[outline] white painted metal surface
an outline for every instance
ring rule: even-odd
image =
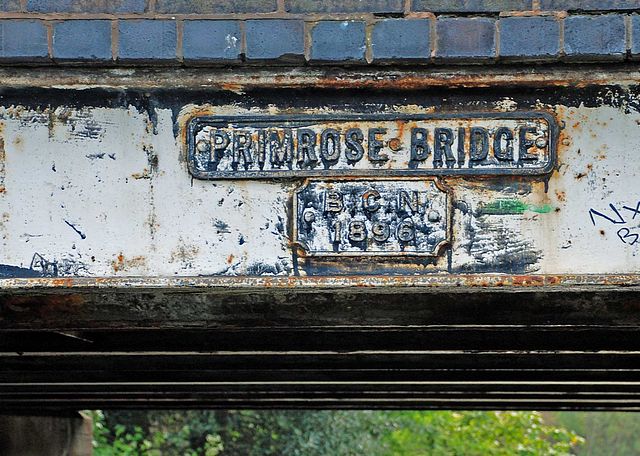
[[[195,180],[187,168],[186,125],[195,115],[286,115],[290,111],[272,105],[267,111],[234,104],[212,105],[184,105],[177,118],[171,108],[153,107],[153,116],[135,107],[72,107],[30,108],[18,105],[4,105],[0,109],[2,147],[0,173],[0,261],[3,277],[89,277],[283,276],[328,275],[296,254],[292,234],[292,199],[305,179]],[[386,263],[369,275],[489,273],[526,274],[636,274],[640,272],[640,194],[638,190],[640,163],[635,157],[640,149],[640,113],[613,99],[602,98],[594,107],[539,103],[534,109],[551,114],[562,128],[558,140],[558,161],[554,170],[544,177],[441,176],[442,184],[451,189],[452,207],[450,248],[427,263],[417,263],[409,267]],[[383,114],[432,113],[435,106],[391,104],[384,109]],[[531,109],[506,96],[492,104],[491,112],[523,112]],[[318,108],[298,109],[296,115],[324,113],[341,112]],[[358,273],[353,267],[345,269],[344,274]],[[343,111],[352,116],[358,107]]]

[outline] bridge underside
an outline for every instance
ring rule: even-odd
[[[563,66],[413,69],[249,68],[233,73],[225,69],[109,68],[0,68],[2,115],[7,128],[1,157],[0,342],[0,402],[3,412],[37,413],[96,408],[352,408],[637,410],[640,406],[640,285],[638,251],[637,160],[631,157],[639,147],[638,71],[631,65],[585,66]],[[182,118],[215,114],[221,105],[230,112],[360,113],[435,112],[443,117],[495,113],[544,111],[558,122],[557,163],[549,175],[469,176],[445,176],[452,200],[447,242],[426,257],[345,257],[318,258],[295,244],[293,198],[305,179],[207,181],[188,174]]]
[[[0,298],[2,312],[0,346],[0,400],[4,410],[38,413],[63,409],[110,408],[242,408],[382,408],[481,409],[600,409],[635,410],[640,406],[640,294],[638,287],[576,286],[541,287],[534,285],[527,287],[505,287],[499,291],[447,288],[435,291],[406,288],[343,290],[220,290],[212,292],[201,289],[93,290],[81,289],[3,294]]]

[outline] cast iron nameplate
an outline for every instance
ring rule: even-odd
[[[555,163],[556,122],[550,114],[538,112],[514,112],[510,113],[424,114],[331,115],[195,117],[188,124],[188,162],[191,175],[201,179],[277,178],[321,176],[414,176],[437,175],[537,175],[551,172]]]
[[[350,180],[309,180],[296,193],[294,199],[294,240],[310,256],[416,255],[435,256],[450,240],[450,198],[446,188],[432,179],[398,179]]]

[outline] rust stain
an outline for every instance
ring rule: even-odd
[[[232,254],[230,254],[227,258],[227,260],[226,260],[228,264],[231,264],[232,263],[234,259],[234,255]]]
[[[239,291],[259,287],[271,287],[284,289],[302,287],[308,287],[316,289],[341,289],[355,287],[381,287],[404,288],[417,292],[426,289],[459,289],[463,287],[483,288],[502,287],[529,287],[554,285],[572,289],[579,287],[596,287],[600,285],[606,285],[630,287],[638,287],[640,283],[640,274],[571,274],[549,275],[518,275],[486,274],[475,274],[445,275],[441,274],[367,277],[356,275],[346,275],[338,277],[307,276],[303,277],[182,277],[178,279],[145,277],[141,278],[129,277],[125,279],[114,277],[90,278],[75,278],[71,286],[75,288],[97,287],[102,288],[127,287],[132,289],[141,288],[157,288],[174,287],[191,289],[201,287],[209,289],[216,288]],[[19,278],[2,280],[4,290],[28,290],[52,288],[55,278],[40,277],[42,278]],[[21,295],[11,294],[12,297]]]
[[[222,89],[230,91],[235,93],[242,94],[243,92],[243,85],[239,83],[226,82],[221,84],[220,85]]]
[[[135,256],[129,259],[125,258],[125,257],[121,252],[117,257],[112,263],[112,268],[114,272],[125,271],[132,268],[137,268],[144,267],[147,261],[146,257],[142,256]]]
[[[394,151],[399,151],[402,147],[402,143],[400,139],[398,138],[394,138],[390,140],[388,144],[390,149]]]
[[[545,277],[536,275],[526,275],[522,276],[513,276],[513,286],[543,286],[545,283]]]
[[[150,171],[146,168],[144,168],[142,173],[135,173],[131,174],[131,177],[138,180],[141,179],[151,179],[151,175]]]
[[[27,312],[28,317],[33,318],[32,312],[35,311],[38,318],[49,318],[53,315],[64,313],[77,313],[77,310],[84,305],[85,301],[84,297],[80,294],[67,294],[60,293],[58,294],[22,295],[6,295],[0,298],[0,302],[5,305],[1,306],[6,310],[16,313]]]
[[[339,89],[364,88],[404,90],[413,90],[428,87],[488,87],[507,82],[506,75],[486,75],[480,79],[477,75],[460,73],[450,74],[446,77],[411,75],[400,76],[396,75],[390,75],[384,78],[368,78],[348,75],[340,77],[319,77],[313,82],[316,87]],[[574,80],[558,78],[543,78],[520,74],[516,76],[512,75],[508,76],[509,81],[517,85],[574,87],[579,88],[601,83],[596,80]],[[253,84],[220,83],[220,87],[231,86],[235,91],[252,86]],[[289,80],[282,77],[280,81],[281,86],[299,85],[293,79]],[[602,83],[607,82],[603,79]]]
[[[171,252],[169,262],[178,262],[187,263],[194,260],[197,256],[200,249],[196,246],[189,246],[181,244],[180,246]]]
[[[565,202],[566,200],[566,194],[564,191],[560,191],[556,190],[555,192],[557,200],[561,202]]]
[[[73,278],[57,278],[52,281],[53,286],[60,287],[69,287],[73,286]]]

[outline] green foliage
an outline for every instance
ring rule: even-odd
[[[271,455],[312,456],[389,455],[399,456],[442,455],[569,455],[583,440],[568,429],[545,424],[541,415],[535,412],[434,412],[404,411],[400,412],[346,411],[232,411],[141,412],[94,412],[94,444],[96,456],[228,455],[264,456]]]
[[[225,448],[225,454],[240,454],[248,456],[277,455],[325,455],[329,456],[342,455],[380,454],[378,439],[379,416],[373,412],[317,411],[229,411],[221,413],[221,421],[225,423],[223,437]]]
[[[620,412],[550,412],[545,414],[545,419],[559,426],[568,427],[586,437],[586,444],[580,447],[576,453],[580,456],[603,456],[618,455],[623,456],[640,454],[640,414]]]
[[[507,455],[570,455],[573,448],[582,443],[582,438],[568,430],[547,425],[543,421],[542,416],[536,412],[445,412],[392,412],[391,420],[396,428],[388,436],[391,454],[399,456],[440,455],[494,455],[498,456]]]
[[[94,426],[94,456],[152,456],[173,455],[196,456],[216,456],[222,453],[223,447],[220,436],[217,431],[217,424],[211,412],[190,411],[172,412],[109,412],[93,411],[92,415]]]

